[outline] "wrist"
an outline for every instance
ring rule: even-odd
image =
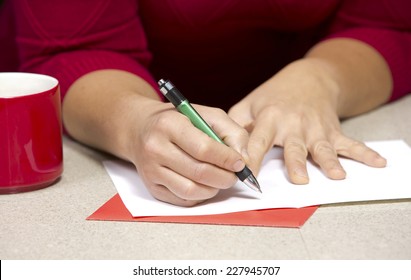
[[[165,103],[157,99],[139,95],[137,94],[130,94],[118,104],[121,113],[117,118],[118,124],[116,127],[116,136],[117,134],[116,146],[119,150],[116,156],[131,162],[135,162],[136,151],[143,141],[140,137],[142,130],[143,132],[151,115],[153,115],[156,110],[155,108]]]
[[[274,88],[278,96],[283,96],[280,98],[289,102],[286,103],[297,104],[303,104],[303,106],[316,106],[319,104],[323,104],[337,113],[339,112],[341,101],[340,95],[341,91],[340,83],[336,78],[330,65],[320,59],[314,58],[303,58],[289,64],[269,80],[268,82],[273,92]]]
[[[138,119],[135,115],[144,110],[145,99],[161,103],[155,89],[142,79],[124,71],[110,70],[103,70],[90,73],[77,80],[70,88],[67,93],[63,103],[63,117],[66,128],[69,134],[74,138],[83,143],[127,160],[129,150],[129,130]]]

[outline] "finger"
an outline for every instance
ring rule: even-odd
[[[232,107],[231,107],[228,112],[228,116],[238,124],[242,127],[246,129],[251,126],[254,120],[253,116],[252,116],[249,104],[245,101],[241,101]]]
[[[162,154],[166,157],[156,157],[156,160],[154,164],[149,160],[142,166],[138,170],[147,188],[154,197],[160,200],[170,203],[183,206],[191,206],[214,196],[218,192],[218,188],[214,188],[201,184],[197,184],[168,168],[160,165],[165,161],[167,162],[167,158],[166,155],[174,155],[182,152],[175,148],[174,144],[170,143],[166,153]],[[216,186],[220,186],[225,177],[216,182]],[[174,159],[177,165],[181,161],[178,157]],[[227,175],[230,178],[234,177],[233,173]],[[234,183],[237,178],[233,178]],[[168,189],[164,187],[164,186],[170,187]],[[212,175],[210,178],[214,178]]]
[[[166,167],[183,176],[197,183],[217,188],[224,189],[228,188],[234,185],[237,180],[234,172],[217,166],[207,162],[198,160],[190,154],[183,150],[182,148],[171,142],[162,143],[161,141],[155,141],[154,138],[150,138],[146,143],[148,154],[155,159],[155,162],[160,165]],[[220,144],[203,133],[199,132],[196,128],[189,124],[189,129],[199,133],[201,137],[206,138],[202,141],[210,141],[213,145]],[[193,146],[191,137],[179,137],[179,144],[184,143],[189,147]],[[146,160],[146,166],[143,166],[143,169],[147,167],[147,162],[150,160]],[[223,145],[224,149],[230,149],[224,145]],[[152,180],[158,175],[153,175]],[[241,161],[241,167],[245,164]],[[190,141],[189,143],[185,143],[184,141]],[[196,142],[194,143],[201,142],[201,140]],[[240,155],[238,158],[241,159]]]
[[[262,114],[255,120],[254,127],[250,135],[248,147],[248,152],[252,160],[250,166],[253,171],[257,173],[261,166],[264,157],[268,150],[272,148],[274,144],[275,133],[274,116],[269,113],[267,114]]]
[[[338,159],[338,155],[333,147],[330,142],[323,140],[316,140],[313,144],[309,146],[309,151],[313,159],[320,167],[323,171],[327,177],[336,180],[340,180],[346,178],[346,173],[340,163]]]
[[[176,196],[184,200],[194,200],[196,201],[209,199],[215,196],[219,191],[219,189],[197,183],[179,174],[168,168],[163,167],[160,171],[159,177],[161,178],[156,183],[164,186],[171,192]]]
[[[218,167],[212,164],[196,160],[179,148],[173,145],[175,147],[170,147],[169,152],[164,154],[159,164],[170,169],[184,177],[197,183],[219,189],[226,189],[236,184],[237,178],[233,172]]]
[[[308,152],[304,140],[300,134],[295,134],[286,138],[284,142],[284,158],[287,171],[291,182],[295,184],[307,184],[309,181],[308,173],[306,168]]]
[[[240,153],[237,152],[233,149],[224,144],[218,142],[207,135],[203,132],[196,128],[186,118],[185,122],[176,123],[172,130],[170,133],[170,140],[188,154],[199,161],[209,163],[230,171],[236,172],[240,171],[244,168],[245,164]]]
[[[187,207],[190,207],[198,204],[204,201],[205,200],[189,200],[183,199],[177,196],[164,186],[160,185],[153,185],[149,190],[153,197],[161,201],[175,205]]]
[[[205,107],[209,111],[207,115],[207,121],[210,126],[225,144],[233,148],[244,157],[248,159],[247,147],[249,139],[249,135],[247,131],[241,126],[228,116],[223,110],[220,109]]]
[[[342,156],[349,158],[373,167],[385,167],[387,163],[386,159],[380,155],[380,154],[366,146],[364,143],[350,139],[350,138],[341,136],[335,145],[337,153]]]

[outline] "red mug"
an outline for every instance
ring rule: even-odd
[[[61,107],[59,84],[55,78],[44,75],[28,73],[0,73],[0,194],[25,192],[42,188],[49,186],[59,179],[63,171],[62,134]]]

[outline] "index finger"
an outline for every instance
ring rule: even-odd
[[[248,158],[247,150],[247,146],[249,138],[249,135],[245,128],[241,126],[230,117],[222,110],[217,108],[203,107],[199,107],[199,112],[204,111],[204,116],[206,120],[210,126],[224,143],[234,149],[241,154],[244,158]]]
[[[175,123],[170,134],[170,140],[188,154],[192,157],[200,161],[209,163],[221,167],[221,168],[235,172],[241,171],[245,165],[241,155],[232,148],[213,139],[200,130],[193,126],[193,124],[186,117],[184,121]]]
[[[273,115],[269,113],[267,114],[262,114],[256,118],[255,122],[254,127],[250,135],[248,147],[248,151],[251,159],[251,168],[256,172],[258,172],[260,168],[265,155],[269,150],[273,147],[275,138],[275,127]]]

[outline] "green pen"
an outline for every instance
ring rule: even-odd
[[[164,81],[162,78],[158,83],[160,90],[167,99],[175,106],[178,111],[188,117],[195,127],[196,127],[218,142],[225,144],[199,114],[191,105],[189,102],[173,84],[168,80]],[[261,193],[261,190],[259,184],[249,168],[246,165],[243,170],[239,172],[236,172],[237,177],[244,183],[253,190]]]

